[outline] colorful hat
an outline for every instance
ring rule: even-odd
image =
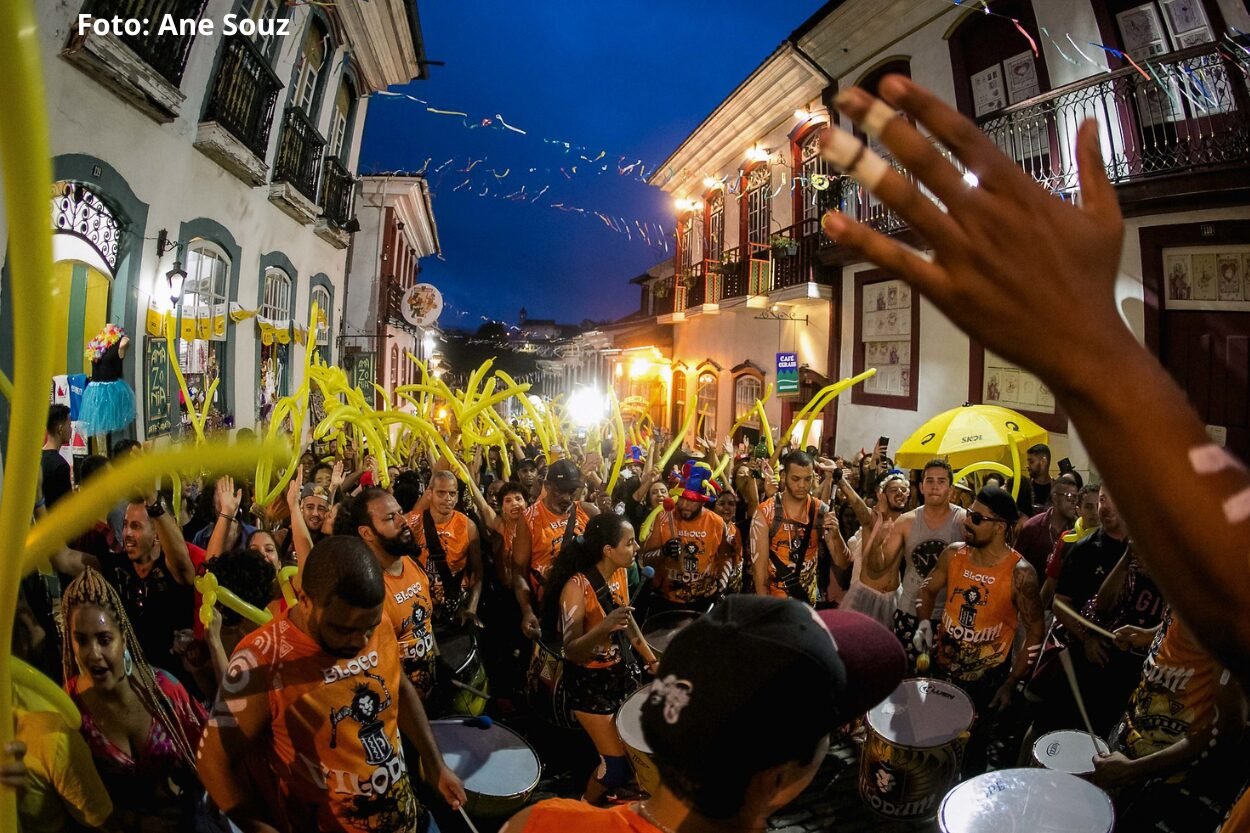
[[[624,464],[630,464],[645,465],[646,461],[646,457],[645,453],[641,447],[637,445],[631,445],[625,457]]]
[[[682,490],[680,497],[685,499],[702,503],[709,503],[714,501],[719,489],[712,480],[713,474],[711,467],[705,462],[687,461],[682,470],[679,485]]]

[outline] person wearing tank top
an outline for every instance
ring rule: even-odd
[[[892,522],[887,520],[866,553],[866,565],[874,575],[902,574],[897,608],[894,612],[894,628],[908,655],[909,662],[913,665],[918,657],[913,642],[919,620],[916,615],[914,602],[922,585],[933,572],[943,551],[951,544],[964,541],[965,510],[951,503],[952,488],[952,469],[944,460],[932,460],[924,467],[920,488],[923,504]],[[932,616],[937,619],[941,618],[943,597],[939,596]]]
[[[983,487],[965,517],[965,543],[952,544],[942,552],[928,582],[921,587],[915,599],[920,620],[914,640],[916,650],[925,654],[936,648],[933,665],[935,676],[950,680],[969,694],[978,715],[966,752],[965,775],[979,774],[986,765],[990,738],[994,738],[1006,761],[1014,760],[1008,725],[999,726],[998,715],[1010,707],[1043,641],[1044,625],[1037,572],[1006,540],[1019,515],[1010,493],[995,486]],[[938,598],[945,592],[947,601],[935,642],[930,618]],[[1012,658],[1012,646],[1018,625],[1025,631],[1025,642]]]

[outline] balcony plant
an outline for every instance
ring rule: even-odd
[[[798,242],[790,238],[779,235],[773,235],[770,240],[770,246],[775,256],[795,256],[798,252]]]
[[[672,279],[662,279],[655,282],[652,287],[654,296],[658,298],[664,298],[668,297],[672,289]]]

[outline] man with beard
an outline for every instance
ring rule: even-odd
[[[1010,707],[1018,686],[1030,670],[1045,633],[1036,571],[1005,540],[1018,517],[1017,508],[1009,492],[994,486],[983,487],[964,519],[966,542],[947,547],[915,600],[919,618],[914,642],[917,652],[928,653],[935,645],[930,619],[937,599],[945,590],[948,600],[937,635],[936,675],[950,680],[968,693],[980,718],[968,745],[966,775],[981,773],[990,739],[999,733],[994,716]],[[1010,657],[1018,624],[1025,630],[1024,644]]]
[[[839,552],[846,547],[838,529],[837,518],[824,503],[812,496],[815,466],[813,458],[804,452],[789,452],[781,459],[782,487],[774,498],[760,504],[751,523],[752,548],[755,555],[752,567],[757,593],[781,597],[789,596],[814,606],[819,599],[818,576],[819,548],[822,540],[831,552]]]
[[[415,795],[402,737],[414,746],[429,780],[443,800],[456,809],[467,799],[461,782],[443,762],[418,695],[400,670],[399,649],[384,608],[390,596],[375,558],[357,538],[335,535],[315,545],[304,566],[298,604],[244,639],[232,656],[199,751],[199,775],[214,802],[243,830],[261,832],[317,830],[359,831],[420,829],[425,814]],[[262,754],[264,771],[244,773],[252,749]],[[254,784],[267,784],[276,794],[258,794]]]
[[[1066,475],[1051,483],[1049,506],[1045,511],[1031,517],[1024,523],[1015,543],[1015,549],[1020,552],[1040,576],[1044,575],[1047,560],[1058,544],[1063,533],[1071,529],[1077,517],[1077,501],[1078,487]]]
[[[513,587],[521,613],[521,629],[527,636],[538,637],[541,633],[540,623],[534,609],[542,603],[542,589],[547,573],[566,539],[570,540],[584,531],[589,518],[598,514],[597,507],[575,499],[583,485],[582,474],[574,462],[568,459],[555,461],[549,468],[543,485],[542,498],[525,511],[522,523],[518,524],[513,545],[512,572]]]
[[[381,571],[385,587],[385,613],[399,647],[402,671],[424,701],[433,689],[437,650],[433,628],[433,605],[428,574],[413,557],[418,546],[398,504],[390,493],[378,488],[369,488],[352,500],[350,507],[350,525],[372,553]]]
[[[711,482],[712,469],[706,463],[690,461],[685,464],[682,475],[681,488],[674,510],[665,510],[658,515],[643,546],[642,562],[656,569],[652,583],[656,593],[647,615],[674,609],[691,609],[705,612],[726,590],[732,569],[735,536],[733,528],[717,513],[705,510],[705,505],[712,500],[717,490]]]
[[[839,570],[852,569],[850,584],[840,603],[839,608],[865,614],[891,629],[897,607],[897,593],[900,577],[897,562],[880,572],[874,569],[876,565],[863,557],[866,543],[868,549],[885,536],[904,511],[910,496],[910,485],[902,472],[894,471],[878,482],[876,507],[870,509],[843,475],[838,480],[838,487],[854,511],[861,525],[849,541],[845,552],[833,554],[833,563]]]
[[[455,509],[458,498],[458,479],[450,470],[439,470],[432,474],[429,490],[430,502],[427,508],[407,514],[406,519],[408,528],[415,531],[419,562],[431,580],[435,622],[441,627],[456,620],[478,624],[477,610],[482,590],[483,567],[478,529],[465,514]]]
[[[904,514],[876,537],[877,545],[865,548],[866,565],[876,575],[888,575],[898,570],[904,557],[899,607],[894,614],[894,628],[913,665],[917,657],[913,641],[919,621],[912,606],[924,582],[932,573],[942,552],[950,545],[964,540],[965,510],[951,503],[953,471],[945,460],[934,459],[923,468],[920,490],[924,504]],[[932,614],[936,619],[941,617],[942,605],[940,599]]]
[[[1099,484],[1091,483],[1079,488],[1077,500],[1077,518],[1073,528],[1062,536],[1048,557],[1045,567],[1043,585],[1041,595],[1045,609],[1050,609],[1055,591],[1055,587],[1067,554],[1074,545],[1093,534],[1100,526],[1098,507],[1101,489]]]

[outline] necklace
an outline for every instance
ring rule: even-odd
[[[664,833],[677,833],[674,829],[668,827],[660,822],[647,807],[645,802],[637,802],[637,808],[638,814],[642,816],[645,820],[660,830]]]

